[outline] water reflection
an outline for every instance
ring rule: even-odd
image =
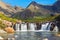
[[[14,38],[16,39],[14,40],[59,40],[60,38],[60,37],[54,35],[56,34],[53,32],[19,32],[19,34],[13,34],[18,36]]]
[[[58,33],[54,32],[33,32],[29,31],[31,32],[27,31],[29,32],[25,31],[27,32],[15,32],[17,33],[7,35],[8,40],[10,40],[9,38],[11,38],[11,40],[55,40],[60,40],[60,37],[55,35]]]

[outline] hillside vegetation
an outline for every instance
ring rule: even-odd
[[[16,23],[17,21],[17,19],[10,18],[6,16],[2,13],[0,11],[0,29],[5,29],[3,28],[7,27],[7,24],[4,24],[3,21],[6,20],[6,21]]]
[[[6,16],[2,13],[0,13],[0,19],[5,20],[12,22],[16,22],[18,20],[16,19],[10,18]]]

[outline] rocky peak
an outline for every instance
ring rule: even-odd
[[[6,4],[0,1],[0,7],[1,7],[5,9],[7,9]]]
[[[29,4],[31,4],[35,5],[36,3],[37,2],[33,1]]]
[[[16,10],[8,4],[4,4],[6,3],[0,1],[0,7],[9,11],[10,12],[14,12]]]
[[[37,3],[34,1],[33,1],[26,7],[29,8],[31,6],[35,6]]]
[[[60,4],[60,0],[59,0],[52,5],[54,5],[59,6]]]
[[[16,11],[20,11],[24,10],[24,9],[18,6],[15,6],[14,8]]]

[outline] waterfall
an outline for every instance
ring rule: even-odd
[[[16,24],[15,29],[16,29],[16,31],[27,31],[27,30],[30,30],[30,31],[36,31],[35,29],[36,29],[37,26],[36,23],[29,23],[27,28],[27,23],[22,23],[20,24],[18,23]],[[47,30],[50,31],[51,23],[48,22],[48,23],[45,23],[41,25],[41,29],[40,29],[41,31],[47,31]],[[56,31],[58,31],[58,28],[57,27],[55,29],[57,29]],[[37,31],[38,31],[38,30]]]
[[[54,32],[58,32],[58,27],[56,25],[53,30]]]
[[[51,24],[49,23],[44,23],[46,24],[42,24],[41,30],[43,31],[50,30],[50,28]]]
[[[29,26],[31,31],[35,31],[36,24],[34,23],[29,23]]]
[[[50,32],[50,28],[52,23],[49,23],[47,27],[47,31],[48,29]]]
[[[22,23],[21,26],[21,31],[27,31],[27,23]]]
[[[42,24],[41,30],[46,30],[46,24]]]
[[[20,24],[16,24],[16,29],[15,27],[16,31],[20,31]]]

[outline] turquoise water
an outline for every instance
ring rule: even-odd
[[[14,38],[14,40],[60,40],[60,37],[55,35],[58,33],[52,32],[17,32],[13,34],[9,34],[8,37],[8,38],[12,38],[10,39]],[[7,39],[6,38],[6,40],[7,40]]]

